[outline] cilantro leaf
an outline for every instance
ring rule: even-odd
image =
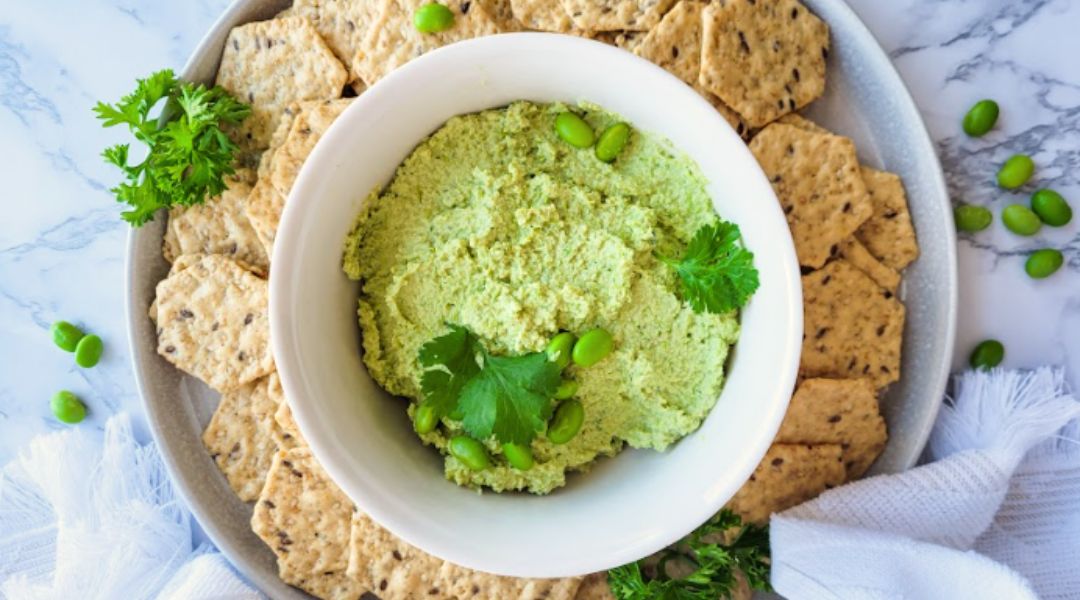
[[[509,442],[527,444],[544,428],[553,410],[552,398],[561,380],[561,370],[543,351],[517,356],[495,356],[488,353],[473,333],[460,326],[451,326],[451,331],[426,343],[419,352],[419,361],[425,369],[421,377],[421,386],[424,403],[431,405],[439,418],[457,410],[463,414],[463,427],[472,437],[482,440],[493,436],[502,443]]]
[[[238,124],[250,114],[250,107],[236,100],[220,87],[211,88],[179,81],[171,70],[165,69],[137,82],[136,89],[113,106],[99,102],[93,109],[105,128],[125,124],[134,137],[149,148],[146,157],[141,163],[129,164],[129,146],[123,143],[103,151],[105,161],[121,169],[127,179],[111,190],[120,202],[131,207],[121,215],[134,226],[140,226],[150,220],[158,209],[177,205],[186,206],[202,203],[206,198],[220,194],[225,188],[224,177],[233,173],[234,156],[238,148],[223,132],[222,127]],[[151,117],[150,113],[156,106],[162,106],[161,117]]]
[[[682,259],[678,260],[658,255],[659,260],[672,267],[680,277],[682,296],[697,313],[706,312],[720,314],[742,307],[759,286],[758,272],[753,265],[753,254],[742,246],[739,228],[735,224],[717,220],[713,224],[700,227],[689,243]]]
[[[614,596],[619,600],[712,600],[729,597],[737,582],[737,574],[741,574],[751,589],[769,591],[769,545],[768,528],[754,525],[743,525],[740,518],[730,510],[724,509],[680,542],[662,553],[652,575],[646,573],[641,560],[608,571],[608,582]],[[688,574],[674,577],[670,574],[677,563]],[[726,543],[720,541],[726,536],[732,539]],[[736,528],[733,537],[728,533]]]

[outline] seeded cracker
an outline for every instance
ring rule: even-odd
[[[776,123],[791,125],[810,132],[828,134],[833,133],[814,122],[796,113],[789,113],[777,119]]]
[[[882,289],[867,276],[842,259],[831,261],[825,268],[802,277],[804,304],[804,336],[802,348],[801,374],[808,377],[869,378],[878,389],[899,379],[901,346],[905,309],[892,292]]]
[[[615,31],[609,32],[600,32],[589,35],[592,39],[621,48],[630,52],[635,52],[647,35],[647,32],[629,31],[627,32]]]
[[[203,443],[236,494],[245,502],[254,500],[258,497],[278,446],[275,440],[282,435],[273,417],[281,401],[280,386],[276,373],[267,376],[223,394],[220,402],[202,437]]]
[[[249,219],[268,256],[272,257],[272,251],[278,225],[285,203],[285,198],[273,186],[269,177],[263,177],[257,182],[248,198],[246,210]]]
[[[918,257],[918,248],[903,185],[899,177],[895,174],[870,168],[864,166],[861,170],[864,181],[868,190],[874,214],[856,231],[856,236],[874,256],[893,269],[901,270]]]
[[[576,28],[566,11],[559,0],[509,0],[513,16],[516,20],[529,29],[544,31],[582,35],[584,32]]]
[[[765,524],[772,513],[782,511],[819,495],[826,490],[842,484],[845,479],[845,471],[841,456],[840,444],[773,444],[750,478],[726,506],[742,517],[745,522]]]
[[[663,18],[658,25],[648,32],[635,51],[635,53],[667,70],[692,86],[697,83],[700,70],[701,46],[701,14],[705,4],[690,0],[680,0]]]
[[[853,143],[844,137],[807,131],[786,124],[773,124],[761,131],[751,140],[749,147],[772,184],[787,218],[801,265],[818,268],[839,249],[834,247],[850,236],[873,212],[861,175]]]
[[[786,443],[840,443],[848,481],[857,478],[864,474],[884,448],[887,440],[886,425],[880,414],[878,402],[872,385],[866,379],[807,379],[802,382],[793,397],[775,441]]]
[[[648,31],[656,25],[667,10],[674,4],[675,0],[562,0],[563,7],[578,28],[588,31]]]
[[[616,600],[608,584],[606,571],[589,575],[584,578],[575,598],[575,600]]]
[[[345,573],[349,560],[349,544],[353,504],[343,492],[332,482],[306,448],[277,452],[266,478],[266,483],[256,503],[251,523],[252,529],[278,556],[279,574],[284,581],[323,599],[357,599],[363,591]]]
[[[505,32],[514,32],[522,30],[522,24],[514,17],[511,0],[476,0],[482,6],[488,15],[494,20],[500,31]]]
[[[307,447],[308,445],[300,432],[292,413],[290,405],[283,398],[278,407],[274,415],[274,419],[278,426],[274,431],[280,434],[280,439],[276,440],[280,449],[290,449],[296,447]]]
[[[351,99],[342,99],[303,105],[296,117],[283,143],[273,154],[268,170],[272,185],[282,197],[287,197],[304,162],[322,136],[336,119],[351,103]]]
[[[274,368],[269,343],[267,283],[232,259],[218,255],[186,255],[177,260],[169,276],[157,284],[158,353],[182,370],[202,380],[216,390],[224,392],[253,381],[270,373]]]
[[[255,153],[266,148],[285,108],[293,102],[339,98],[349,77],[346,69],[336,58],[308,20],[299,16],[251,23],[234,28],[228,35],[216,82],[239,99],[252,105],[252,114],[239,126],[238,141],[244,152]]]
[[[229,256],[254,267],[259,274],[265,275],[269,267],[268,257],[246,214],[247,199],[252,186],[240,181],[231,181],[225,191],[219,196],[209,199],[203,204],[186,207],[175,207],[170,209],[163,251],[167,258],[188,254],[219,254]]]
[[[839,247],[839,255],[868,276],[881,287],[895,294],[901,281],[900,273],[878,261],[856,238],[851,238],[841,243]]]
[[[454,14],[454,22],[451,28],[443,32],[430,34],[417,31],[413,22],[413,14],[418,7],[430,0],[381,0],[380,13],[370,32],[362,42],[353,62],[353,67],[370,86],[393,70],[431,50],[461,40],[499,33],[499,27],[479,3],[469,0],[451,0],[445,3]]]
[[[361,42],[369,31],[372,24],[378,16],[379,4],[378,0],[294,0],[293,8],[295,15],[307,18],[322,37],[328,46],[342,64],[349,66]],[[360,79],[359,73],[350,72],[350,80]]]
[[[823,94],[829,41],[828,26],[796,0],[731,0],[710,4],[703,13],[703,37],[701,83],[739,113],[750,126],[757,128],[808,104]]]

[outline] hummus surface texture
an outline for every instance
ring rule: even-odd
[[[591,149],[577,149],[560,140],[554,131],[554,118],[567,106],[518,102],[507,107],[453,118],[413,150],[384,190],[370,194],[345,246],[345,273],[362,283],[359,304],[364,360],[372,377],[390,393],[410,398],[409,415],[421,398],[419,348],[457,323],[477,335],[491,354],[517,354],[542,350],[561,329],[578,334],[598,326],[612,333],[615,344],[612,354],[590,368],[569,367],[564,375],[580,383],[576,397],[585,408],[584,426],[568,444],[554,445],[541,435],[531,445],[537,463],[525,472],[509,467],[494,440],[487,441],[493,465],[484,471],[472,471],[446,452],[447,437],[461,431],[458,423],[446,417],[439,428],[420,437],[445,455],[445,477],[463,486],[546,493],[565,484],[567,472],[586,470],[597,457],[614,455],[625,446],[663,450],[698,427],[716,402],[723,384],[725,360],[739,333],[737,315],[696,314],[679,296],[677,276],[653,254],[680,257],[696,230],[717,218],[698,167],[663,140],[637,131],[614,163],[600,162]],[[599,132],[616,118],[595,107],[584,107],[584,118]]]

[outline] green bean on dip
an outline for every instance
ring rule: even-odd
[[[698,428],[720,396],[729,348],[739,336],[738,310],[697,313],[683,296],[679,274],[656,256],[682,257],[698,231],[719,219],[699,168],[669,143],[633,126],[610,128],[626,121],[597,107],[516,102],[506,107],[452,118],[411,151],[385,188],[371,192],[345,245],[343,263],[347,275],[362,282],[358,305],[365,363],[372,378],[391,394],[411,399],[407,411],[419,439],[444,455],[444,475],[455,484],[496,491],[519,490],[543,494],[565,485],[568,472],[588,470],[594,462],[628,447],[663,450]],[[506,421],[475,412],[492,397],[522,410]],[[597,148],[596,132],[608,132],[607,141]]]

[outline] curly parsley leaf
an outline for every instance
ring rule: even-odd
[[[463,416],[463,427],[474,438],[483,440],[493,436],[501,443],[509,442],[527,444],[543,429],[553,410],[552,398],[561,380],[560,368],[542,351],[518,356],[495,356],[488,353],[476,337],[464,327],[452,326],[450,332],[427,343],[420,350],[419,359],[425,370],[420,381],[425,404],[430,403],[440,418],[458,409]]]
[[[227,125],[237,125],[250,114],[250,107],[236,100],[220,87],[211,88],[179,81],[171,70],[165,69],[138,81],[136,89],[114,105],[99,102],[93,109],[105,128],[125,124],[136,139],[147,146],[147,155],[141,162],[130,163],[130,145],[119,144],[103,151],[104,159],[124,172],[126,180],[111,190],[129,209],[122,213],[123,218],[134,226],[140,226],[151,220],[158,209],[179,205],[186,206],[202,203],[206,198],[220,194],[225,188],[224,177],[234,172],[232,166],[237,147],[221,129]],[[161,117],[151,117],[151,110],[162,105]]]
[[[753,254],[742,245],[739,228],[735,224],[717,220],[713,224],[703,226],[695,233],[681,259],[658,256],[659,260],[672,267],[680,277],[682,295],[696,313],[706,312],[720,314],[743,307],[759,286],[758,272],[753,265]]]
[[[644,568],[643,560],[608,571],[608,582],[614,596],[619,600],[712,600],[729,597],[736,585],[739,572],[753,590],[770,591],[769,578],[769,545],[768,528],[754,525],[743,525],[740,518],[729,510],[725,509],[680,542],[661,553],[659,561],[652,569]],[[686,574],[680,575],[671,574],[677,569]]]

